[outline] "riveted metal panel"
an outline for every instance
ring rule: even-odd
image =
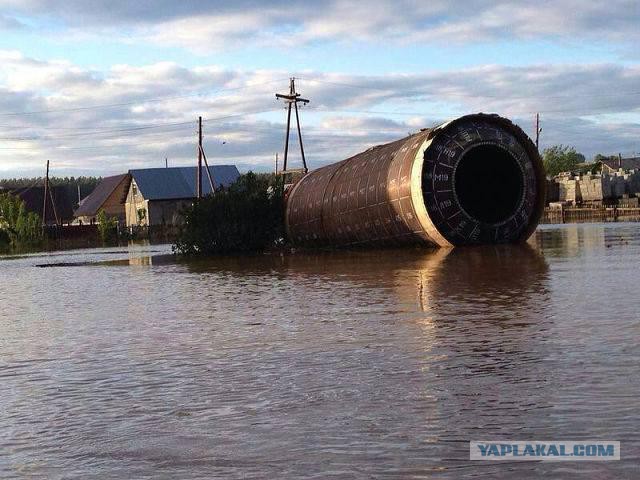
[[[309,246],[404,245],[417,243],[443,246],[474,243],[498,243],[525,239],[533,232],[541,214],[544,200],[544,175],[540,158],[531,141],[520,129],[509,121],[496,115],[475,114],[462,117],[430,130],[425,130],[389,144],[377,146],[343,161],[310,172],[294,186],[288,197],[286,216],[286,225],[290,240],[295,244]],[[524,186],[522,200],[514,213],[502,223],[489,225],[478,221],[463,210],[456,195],[454,178],[457,165],[470,149],[489,143],[507,151],[522,170]]]

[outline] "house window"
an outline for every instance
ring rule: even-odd
[[[132,184],[132,192],[133,196],[136,196],[137,194],[137,186],[134,184]]]

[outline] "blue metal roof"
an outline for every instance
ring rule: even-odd
[[[179,199],[196,197],[196,177],[197,167],[172,167],[166,168],[133,169],[129,171],[143,197],[148,200]],[[240,175],[235,165],[217,165],[209,167],[215,188],[222,186],[226,187],[235,182]],[[202,188],[203,196],[212,193],[206,171],[206,167],[202,167]]]

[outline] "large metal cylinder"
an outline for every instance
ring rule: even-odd
[[[388,144],[377,146],[343,161],[320,168],[305,175],[289,192],[286,211],[286,229],[291,243],[302,246],[375,246],[425,244],[435,246],[508,243],[526,240],[536,228],[544,207],[545,189],[545,175],[540,157],[535,146],[524,132],[510,121],[497,115],[472,114]]]

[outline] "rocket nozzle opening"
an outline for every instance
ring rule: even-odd
[[[525,180],[523,172],[516,159],[505,149],[493,144],[483,144],[470,148],[461,158],[454,173],[454,182],[456,195],[461,208],[471,217],[481,223],[496,225],[506,221],[516,213],[522,200]]]

